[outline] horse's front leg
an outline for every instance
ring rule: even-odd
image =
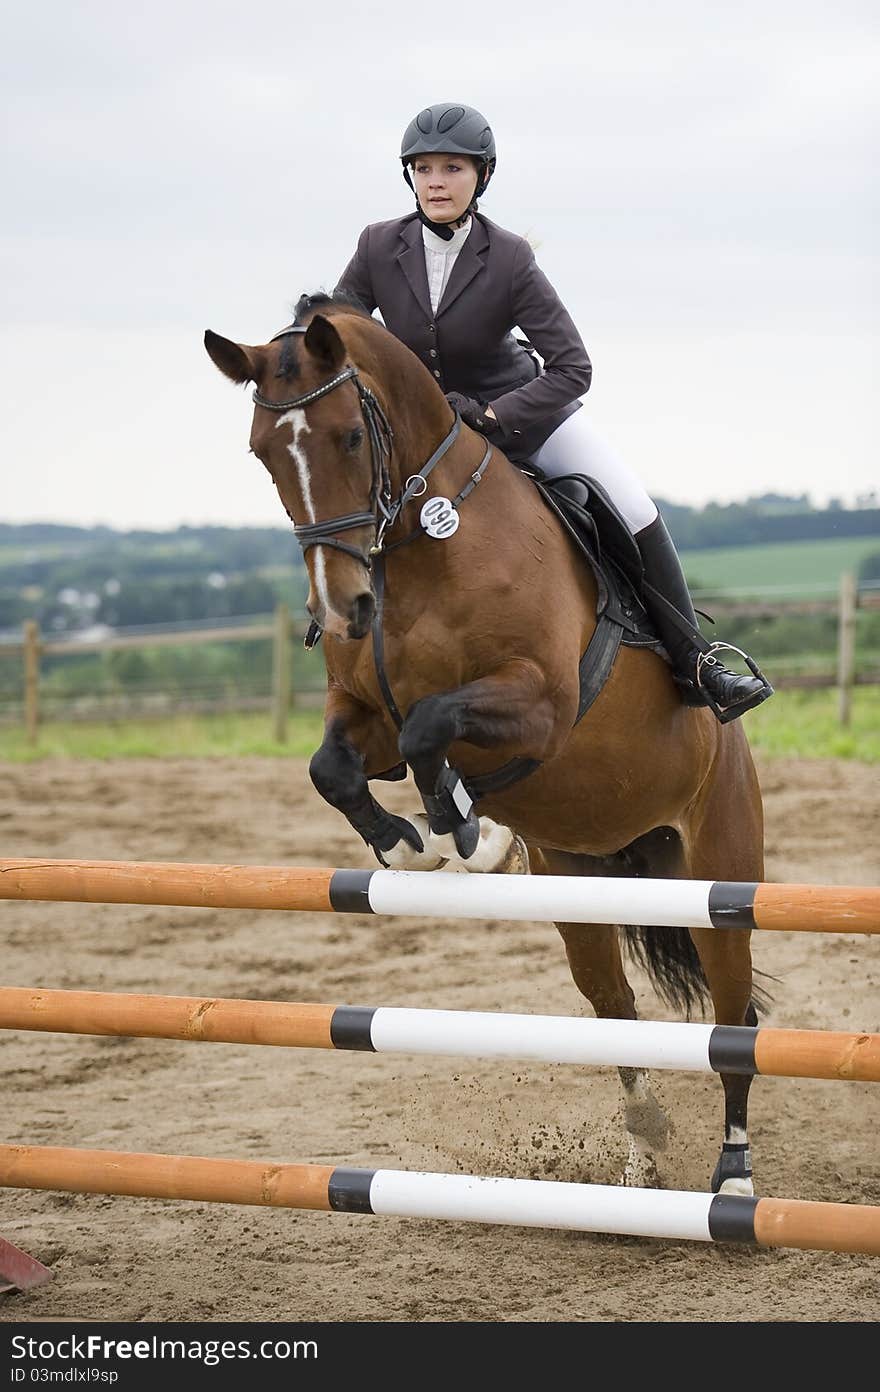
[[[543,760],[553,751],[554,732],[560,727],[559,714],[546,689],[544,676],[536,664],[518,659],[492,675],[445,692],[423,697],[412,706],[401,729],[399,749],[412,771],[425,808],[430,847],[438,849],[452,864],[460,858],[474,871],[528,869],[524,844],[510,831],[477,816],[461,775],[447,760],[451,745],[461,741],[482,748],[513,746],[519,755]]]
[[[310,775],[315,788],[327,802],[341,812],[374,853],[382,865],[427,870],[437,869],[441,862],[440,854],[427,848],[418,829],[409,820],[392,814],[373,798],[369,788],[368,769],[374,777],[400,761],[393,736],[389,736],[379,716],[339,691],[329,693],[326,711],[324,740],[310,761]]]

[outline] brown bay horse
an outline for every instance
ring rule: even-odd
[[[763,878],[763,817],[757,778],[741,721],[720,724],[707,708],[683,705],[663,657],[637,646],[620,646],[608,679],[581,720],[578,664],[597,626],[595,578],[527,476],[456,417],[428,369],[383,326],[351,305],[317,294],[299,302],[296,323],[263,346],[243,346],[207,331],[205,348],[218,368],[236,383],[255,383],[251,449],[268,469],[304,549],[310,584],[308,610],[323,632],[328,683],[324,739],[309,767],[317,791],[343,814],[384,865],[406,868],[758,881]],[[748,929],[626,929],[626,939],[665,998],[684,1013],[710,996],[717,1024],[757,1023]],[[624,973],[619,926],[558,923],[574,982],[599,1016],[636,1019],[634,995]],[[641,1069],[620,1068],[630,1149],[624,1182],[657,1183],[656,1152],[665,1139],[665,1121]],[[746,1121],[750,1076],[721,1073],[725,1099],[724,1141],[711,1186],[724,1192],[752,1193]],[[393,816],[372,796],[371,780],[403,776],[410,769],[424,807],[408,818]]]

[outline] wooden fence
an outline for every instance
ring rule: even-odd
[[[727,600],[722,593],[711,592],[708,599],[717,602],[723,618],[748,618],[763,620],[791,616],[837,614],[837,649],[835,670],[794,673],[773,673],[773,684],[778,689],[810,689],[836,687],[838,691],[838,720],[843,727],[850,725],[853,687],[857,685],[880,685],[880,668],[876,667],[857,672],[856,657],[856,625],[858,611],[880,611],[880,590],[873,588],[859,588],[856,577],[849,571],[840,575],[836,598],[784,599],[780,597],[767,600]]]
[[[305,622],[299,618],[293,620],[286,605],[279,602],[273,615],[258,616],[249,624],[167,630],[148,633],[119,633],[83,640],[45,638],[34,620],[24,623],[22,642],[0,646],[0,656],[14,657],[23,663],[23,717],[29,743],[36,744],[41,716],[41,658],[55,654],[74,655],[123,649],[197,645],[202,643],[272,641],[271,720],[274,737],[280,743],[286,742],[288,714],[297,695],[292,686],[291,641],[305,633]],[[773,675],[774,684],[780,689],[838,687],[838,717],[842,726],[850,724],[852,695],[854,685],[880,685],[880,670],[856,671],[856,621],[858,609],[880,609],[880,590],[859,590],[855,577],[849,573],[842,574],[837,598],[817,599],[730,600],[718,593],[712,597],[724,617],[764,619],[793,615],[837,614],[837,658],[835,671]]]
[[[122,632],[93,639],[78,640],[46,639],[35,620],[24,623],[22,643],[3,645],[0,655],[21,657],[23,664],[24,688],[23,713],[28,742],[36,745],[41,718],[41,658],[53,655],[80,656],[89,653],[174,646],[191,646],[205,643],[271,641],[271,720],[274,739],[281,744],[287,741],[288,715],[295,697],[291,673],[291,646],[293,638],[304,636],[306,625],[301,619],[292,619],[286,604],[278,603],[273,614],[248,624],[193,628],[132,634]]]

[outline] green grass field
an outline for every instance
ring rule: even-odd
[[[29,748],[21,727],[0,728],[0,760],[24,762],[40,758],[214,758],[248,756],[308,757],[320,745],[323,714],[317,710],[304,710],[291,713],[288,742],[282,746],[272,739],[268,714],[236,714],[99,724],[51,723],[41,729],[37,748]],[[837,694],[835,690],[780,692],[743,719],[753,748],[759,755],[807,758],[835,757],[880,763],[880,688],[864,687],[854,690],[851,726],[843,730],[837,721]]]
[[[810,541],[681,551],[681,557],[688,580],[695,591],[731,590],[763,598],[788,591],[808,597],[823,597],[836,591],[841,573],[848,571],[857,573],[862,560],[868,555],[880,553],[880,538],[860,537],[839,540],[825,539]]]

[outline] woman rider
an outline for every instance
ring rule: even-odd
[[[440,103],[422,110],[406,128],[401,147],[403,174],[416,196],[415,214],[367,226],[335,290],[355,296],[371,314],[378,307],[387,327],[425,363],[462,419],[514,460],[545,479],[569,479],[562,487],[583,502],[588,490],[569,476],[579,473],[599,482],[628,525],[638,546],[647,587],[643,599],[667,651],[686,704],[710,704],[723,721],[734,719],[774,693],[761,675],[736,675],[705,649],[677,553],[659,511],[634,473],[607,449],[580,408],[591,379],[591,364],[579,333],[525,239],[498,226],[479,213],[477,199],[486,189],[496,166],[495,138],[484,116],[470,106]],[[511,333],[518,326],[543,360],[543,366]]]

